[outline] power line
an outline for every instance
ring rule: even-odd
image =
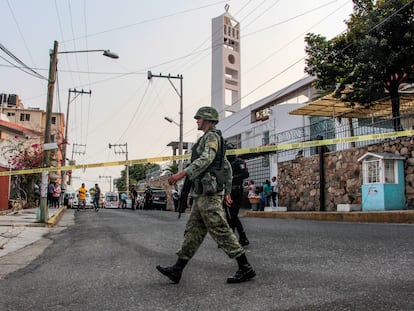
[[[10,51],[2,44],[0,42],[0,50],[1,50],[12,59],[23,67],[25,70],[22,69],[22,68],[15,66],[9,61],[2,57],[5,60],[14,67],[23,71],[24,72],[41,79],[47,80],[49,79],[45,77],[40,74],[28,66],[23,62],[16,56]]]

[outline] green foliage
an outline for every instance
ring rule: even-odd
[[[42,150],[38,144],[30,144],[26,139],[16,136],[12,139],[6,140],[1,150],[2,154],[7,159],[9,167],[13,170],[18,170],[36,168],[42,167]],[[34,185],[36,181],[41,179],[41,174],[25,174],[23,175],[17,175],[12,177],[12,183],[16,187],[12,187],[10,194],[11,198],[19,198],[21,193],[25,193],[29,202],[34,200]]]
[[[397,121],[394,125],[396,130],[402,129],[399,120],[399,97],[398,90],[402,84],[414,82],[414,2],[409,0],[390,0],[384,1],[362,0],[354,0],[354,11],[347,23],[348,28],[347,32],[330,40],[315,34],[308,34],[305,39],[307,46],[306,72],[317,77],[316,87],[329,93],[334,92],[337,97],[351,104],[358,103],[368,106],[377,100],[388,97],[392,99],[393,116]]]
[[[178,171],[178,162],[173,162],[168,166],[167,170],[173,174],[176,174]]]

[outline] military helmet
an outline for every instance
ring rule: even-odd
[[[215,108],[207,106],[199,108],[194,117],[196,119],[201,119],[209,121],[217,122],[217,124],[219,120],[219,116],[217,111]]]

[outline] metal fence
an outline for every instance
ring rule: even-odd
[[[310,125],[296,128],[283,132],[277,134],[277,141],[279,144],[304,142],[320,139],[327,139],[345,137],[387,133],[395,131],[393,125],[393,118],[387,118],[353,119],[328,118],[311,118]],[[278,162],[281,162],[293,159],[300,149],[304,156],[310,156],[316,154],[316,147],[307,147],[309,148],[284,150],[278,152]],[[347,143],[331,145],[327,146],[329,151],[343,150],[353,147],[359,147],[381,142],[387,139],[375,139],[371,140],[363,141],[352,143]],[[414,129],[414,112],[402,115],[400,119],[403,129]]]

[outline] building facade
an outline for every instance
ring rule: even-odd
[[[241,81],[240,40],[240,24],[228,12],[229,7],[227,4],[225,7],[226,12],[218,17],[212,19],[212,60],[211,93],[212,105],[219,113],[220,119],[224,118],[228,114],[236,112],[241,109]]]

